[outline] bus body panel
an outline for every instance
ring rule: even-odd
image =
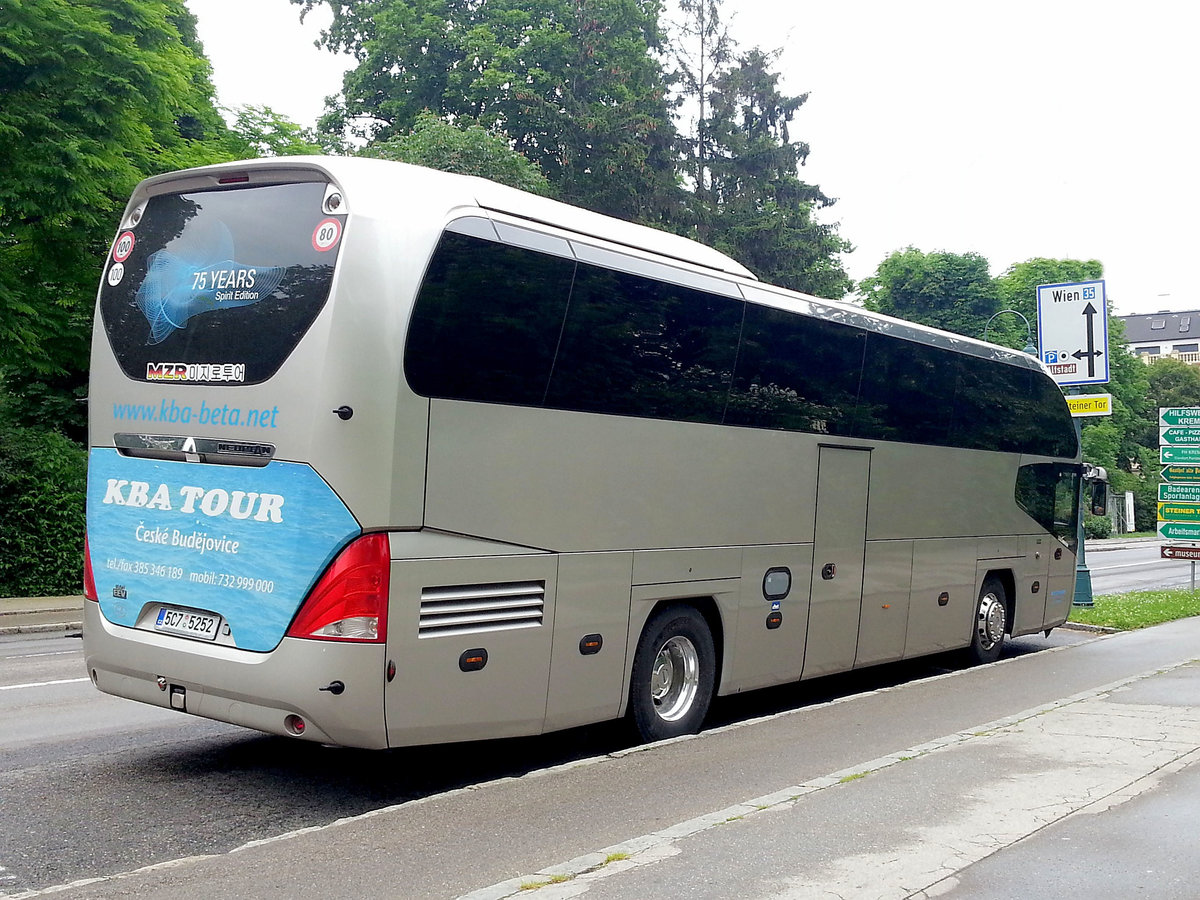
[[[981,579],[977,577],[978,560],[977,553],[978,541],[974,538],[949,538],[937,540],[914,540],[912,571],[912,584],[904,657],[908,658],[960,648],[970,643],[974,625],[973,620]]]
[[[725,692],[735,692],[797,681],[800,677],[807,645],[813,554],[813,544],[751,546],[744,548],[742,555],[742,580],[735,634],[727,640],[723,682]],[[788,592],[774,600],[766,591],[765,582],[769,572],[784,573],[788,579]]]
[[[536,734],[542,730],[546,712],[554,631],[558,558],[554,553],[432,560],[409,559],[394,562],[387,652],[397,671],[385,694],[390,746]]]
[[[909,540],[870,541],[866,546],[862,611],[855,662],[855,668],[900,660],[904,654],[912,587],[913,541]]]
[[[796,511],[812,509],[816,444],[794,434],[721,429],[706,425],[433,400],[430,413],[430,442],[426,522],[430,527],[567,552],[812,541],[812,517]],[[749,468],[740,461],[749,450],[757,463]]]
[[[351,644],[285,638],[270,654],[242,651],[115,625],[105,619],[97,603],[84,603],[85,667],[94,684],[106,693],[270,733],[370,749],[388,746],[383,724],[384,646]],[[284,724],[289,715],[301,715],[308,726],[300,736]],[[346,687],[340,696],[320,689],[338,680]],[[175,688],[183,688],[182,708],[171,706]]]
[[[873,453],[867,450],[824,446],[820,447],[815,510],[815,536],[807,638],[802,677],[808,678],[852,668],[856,656],[863,598],[868,491]]]
[[[619,714],[628,644],[627,630],[630,613],[633,554],[628,552],[563,554],[559,557],[556,613],[545,725],[546,732],[615,718]],[[598,638],[600,646],[592,648]]]

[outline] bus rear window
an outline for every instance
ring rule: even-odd
[[[111,347],[124,374],[139,381],[212,384],[251,384],[265,381],[275,373],[311,325],[328,298],[345,217],[326,215],[322,210],[326,185],[318,181],[161,195],[150,198],[138,225],[120,234],[106,264],[100,295],[100,314]]]

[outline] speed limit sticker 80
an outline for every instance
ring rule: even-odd
[[[340,239],[342,226],[339,220],[332,218],[326,218],[319,223],[314,230],[312,237],[313,248],[319,252],[325,252],[335,247]]]

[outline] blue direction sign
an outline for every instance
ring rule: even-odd
[[[1160,427],[1160,446],[1200,445],[1200,427],[1192,427],[1173,426],[1169,427]]]
[[[1194,446],[1160,446],[1160,464],[1200,464],[1200,445]]]
[[[1158,526],[1158,533],[1161,538],[1172,540],[1200,540],[1200,522],[1194,523],[1166,522],[1159,521]]]

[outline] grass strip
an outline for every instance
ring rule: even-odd
[[[1123,630],[1133,630],[1200,614],[1200,590],[1194,593],[1187,589],[1171,589],[1133,592],[1095,597],[1093,607],[1072,607],[1069,621]]]

